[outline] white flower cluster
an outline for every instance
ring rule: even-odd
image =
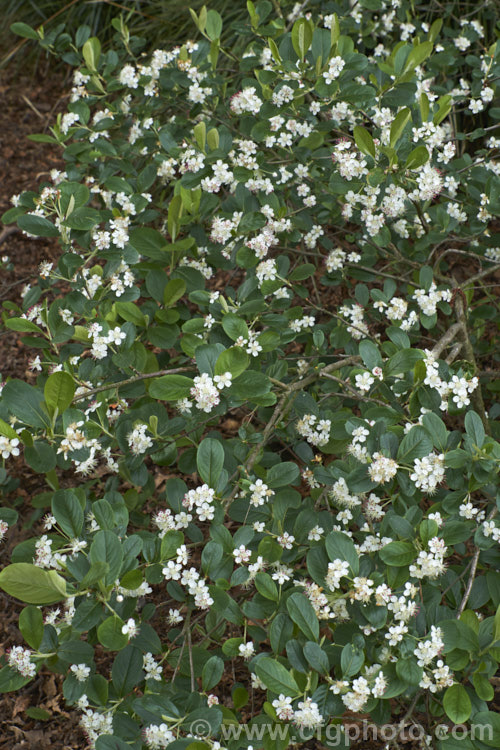
[[[216,376],[212,379],[206,372],[194,378],[194,384],[190,391],[191,395],[195,401],[196,408],[206,413],[210,413],[214,407],[220,403],[220,396],[219,391],[231,385],[232,376],[230,372],[227,372],[222,375]]]
[[[437,455],[432,453],[420,459],[415,459],[413,469],[413,473],[410,474],[410,479],[414,482],[418,489],[431,494],[435,492],[438,485],[443,481],[445,473],[444,464],[444,454]]]
[[[25,677],[34,677],[36,673],[36,665],[31,662],[31,651],[20,646],[13,646],[8,653],[8,665]]]
[[[139,455],[144,453],[153,446],[153,439],[148,435],[145,434],[148,429],[148,424],[141,423],[136,425],[132,431],[127,436],[127,441],[131,451],[135,455]]]
[[[337,559],[328,564],[328,571],[325,580],[327,587],[333,592],[340,587],[340,582],[342,577],[348,576],[349,572],[349,564],[345,561]]]
[[[369,335],[369,331],[364,319],[364,311],[362,306],[356,304],[352,306],[343,305],[339,309],[339,313],[341,316],[350,320],[351,324],[347,326],[347,330],[355,340],[359,340]]]
[[[451,395],[453,402],[458,409],[462,409],[470,404],[470,394],[474,392],[479,384],[479,380],[475,376],[469,380],[463,377],[457,375],[453,375],[450,381],[443,380],[439,374],[439,369],[434,356],[430,351],[426,350],[426,356],[423,361],[426,367],[426,376],[424,380],[425,384],[438,391],[442,400],[439,408],[443,411],[448,411],[448,400]]]
[[[210,595],[208,587],[205,583],[200,574],[194,567],[187,569],[188,557],[188,551],[184,544],[176,550],[176,560],[170,560],[162,570],[162,573],[166,581],[172,580],[177,582],[186,588],[188,593],[194,597],[195,607],[206,610],[215,602]],[[178,616],[173,619],[178,622]]]
[[[80,720],[80,724],[86,734],[91,747],[95,747],[95,743],[100,736],[103,735],[113,734],[113,713],[103,713],[86,708]]]
[[[167,724],[163,723],[159,725],[150,725],[145,728],[143,734],[146,745],[153,750],[160,750],[169,746],[176,739],[174,733],[169,729]]]
[[[189,490],[185,495],[182,502],[183,506],[190,512],[195,511],[200,521],[213,520],[215,511],[213,504],[215,495],[215,491],[208,486],[208,484],[204,484],[196,488]]]
[[[332,489],[329,493],[329,497],[342,507],[354,508],[360,505],[361,501],[357,495],[350,494],[345,478],[341,478],[332,485]]]
[[[319,727],[325,722],[319,710],[317,703],[313,702],[311,698],[305,698],[303,701],[299,702],[297,708],[293,714],[293,721],[298,727],[312,729]]]
[[[331,427],[331,420],[325,419],[318,419],[315,415],[307,414],[297,421],[296,428],[299,434],[303,437],[312,445],[320,447],[328,443]]]
[[[328,69],[322,74],[325,80],[326,84],[330,84],[334,80],[338,78],[345,66],[345,61],[339,56],[335,56],[330,59]]]
[[[374,452],[372,459],[372,463],[369,465],[368,470],[371,480],[375,482],[383,484],[390,481],[391,479],[395,477],[398,469],[398,465],[396,461],[377,452]]]
[[[444,540],[438,537],[433,537],[428,542],[429,551],[423,550],[419,552],[417,559],[414,565],[409,566],[410,575],[416,578],[421,579],[425,577],[432,579],[438,578],[444,573],[446,566],[444,561],[447,551]]]
[[[154,658],[151,652],[148,652],[143,655],[143,668],[146,674],[146,680],[161,681],[162,677],[163,669],[161,665]]]
[[[249,492],[251,493],[249,502],[253,507],[258,507],[264,504],[270,500],[270,498],[274,496],[275,492],[271,489],[260,479],[256,479],[249,487]]]
[[[230,108],[234,114],[240,115],[247,112],[256,115],[258,114],[262,106],[262,100],[257,96],[255,87],[246,87],[231,98]]]
[[[354,179],[358,179],[368,174],[367,163],[365,159],[358,153],[351,142],[346,139],[342,139],[338,143],[333,152],[332,159],[336,165],[341,176],[348,181]]]
[[[427,293],[424,289],[417,289],[413,295],[413,299],[415,299],[420,308],[425,315],[430,316],[434,315],[437,310],[437,304],[441,301],[445,301],[450,302],[452,297],[452,292],[448,289],[439,291],[433,281]]]

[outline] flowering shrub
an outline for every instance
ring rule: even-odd
[[[28,647],[13,647],[0,674],[1,690],[15,690],[29,681],[43,664],[64,675],[64,697],[79,708],[91,748],[283,748],[316,737],[327,747],[339,746],[328,731],[346,713],[404,727],[423,721],[422,747],[453,750],[457,742],[446,729],[466,722],[491,730],[480,740],[463,739],[460,748],[497,747],[500,737],[498,719],[488,708],[500,654],[498,485],[499,431],[484,403],[478,359],[492,353],[481,334],[496,313],[483,280],[499,269],[500,176],[495,154],[500,142],[478,124],[499,118],[494,96],[500,71],[500,45],[482,46],[483,29],[477,20],[454,28],[412,20],[399,26],[401,40],[387,48],[396,8],[378,19],[371,12],[323,13],[288,22],[272,15],[271,3],[249,4],[248,50],[240,61],[218,44],[223,22],[214,10],[194,15],[202,40],[141,57],[141,45],[121,24],[122,47],[102,53],[97,38],[58,41],[66,60],[77,67],[68,110],[41,139],[62,144],[67,167],[36,193],[22,193],[4,217],[30,235],[59,237],[61,252],[57,265],[42,263],[38,282],[25,289],[22,309],[9,302],[3,321],[39,351],[30,363],[37,383],[9,380],[0,398],[1,456],[20,455],[48,484],[35,506],[47,508],[40,536],[19,544],[0,576],[0,587],[25,603],[18,625]],[[95,648],[114,655],[110,673],[99,672]],[[466,279],[457,278],[451,259],[464,256]],[[1,532],[6,535],[16,513],[3,508]],[[266,730],[251,742],[240,725]],[[75,479],[59,485],[61,469]]]

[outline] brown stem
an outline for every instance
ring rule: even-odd
[[[86,390],[85,392],[74,397],[73,403],[98,393],[110,390],[131,384],[140,381],[170,374],[177,374],[182,372],[195,371],[191,366],[171,369],[163,370],[151,373],[146,373],[120,381],[97,387],[93,389]]]

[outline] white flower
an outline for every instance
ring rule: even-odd
[[[226,387],[230,387],[232,382],[232,374],[229,372],[222,373],[224,374],[214,376],[214,381],[218,389],[221,390]]]
[[[238,649],[240,656],[247,660],[253,656],[255,652],[255,647],[253,641],[248,641],[250,642],[240,644]]]
[[[31,663],[31,651],[30,651],[19,646],[13,646],[8,653],[8,665],[26,677],[34,677],[36,673],[36,668],[35,664]]]
[[[10,439],[4,436],[5,435],[0,435],[0,453],[3,459],[8,459],[11,455],[15,456],[19,456],[20,452],[19,447],[19,439],[17,438]]]
[[[293,719],[294,712],[292,706],[292,698],[285,695],[281,693],[277,699],[273,700],[272,705],[275,710],[277,715],[279,719],[284,721]]]
[[[74,664],[69,668],[79,682],[82,682],[86,680],[90,674],[90,667],[84,664]]]
[[[134,428],[127,436],[127,441],[132,453],[135,455],[139,455],[146,452],[153,444],[153,439],[145,434],[148,428],[147,424],[137,424]]]
[[[246,549],[244,545],[240,545],[239,547],[233,550],[233,555],[237,564],[245,563],[249,561],[251,554],[251,550]]]
[[[309,698],[307,698],[303,701],[298,703],[298,708],[294,711],[293,718],[294,723],[299,727],[310,728],[320,727],[323,723],[323,716],[320,714],[318,705]]]
[[[126,635],[130,640],[137,636],[139,629],[134,619],[133,618],[129,618],[126,623],[122,626],[121,630],[122,634]]]
[[[394,460],[383,455],[377,452],[373,453],[373,461],[368,468],[369,473],[371,480],[382,484],[389,481],[396,475],[398,468],[398,464]]]

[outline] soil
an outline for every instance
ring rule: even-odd
[[[58,148],[28,140],[27,135],[46,131],[56,112],[64,108],[63,92],[67,90],[62,73],[45,75],[43,69],[30,76],[19,76],[9,69],[0,77],[0,170],[2,177],[0,184],[0,215],[11,207],[11,196],[26,190],[35,190],[53,168],[62,168],[62,162]],[[62,694],[62,677],[42,670],[35,680],[19,691],[0,695],[0,749],[5,750],[48,750],[74,750],[86,747],[86,741],[78,725],[78,714],[66,708]],[[0,269],[0,301],[4,304],[6,300],[20,304],[22,287],[35,277],[40,261],[58,258],[57,244],[51,239],[28,239],[11,224],[0,235],[0,257],[8,255],[12,262],[13,270]],[[19,458],[12,467],[19,482],[18,488],[9,494],[8,501],[16,506],[24,523],[11,531],[6,542],[0,549],[0,567],[8,564],[12,548],[33,533],[30,529],[34,509],[29,501],[36,494],[47,489],[42,476],[32,473]],[[18,332],[0,332],[0,370],[3,380],[12,377],[27,379],[34,377],[28,368],[33,352],[21,343]],[[0,653],[23,641],[17,627],[20,604],[0,591]],[[30,718],[29,711],[35,708],[44,710],[49,718],[43,721]]]

